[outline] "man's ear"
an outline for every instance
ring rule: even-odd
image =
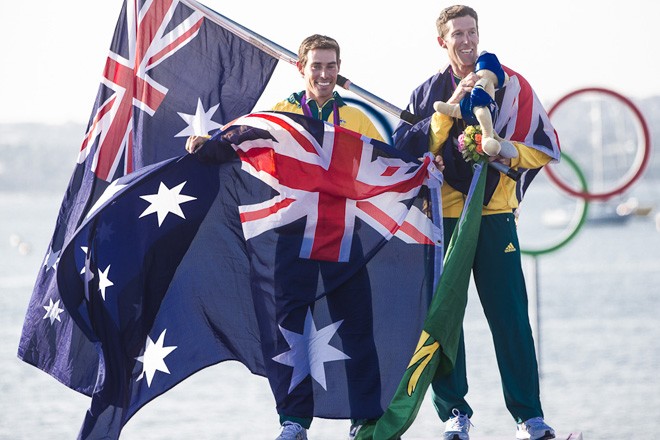
[[[296,66],[301,75],[304,76],[304,67],[301,63],[300,61],[296,61]]]
[[[444,39],[442,37],[438,36],[437,39],[438,42],[441,47],[446,49],[447,47],[447,46]]]

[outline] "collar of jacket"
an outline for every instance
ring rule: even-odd
[[[306,91],[301,91],[291,94],[288,100],[290,103],[295,104],[300,107],[302,98]],[[335,91],[333,91],[333,97],[326,102],[323,107],[330,103],[334,100],[337,104],[338,108],[346,105],[341,96]],[[314,103],[314,105],[317,105],[316,101],[312,100],[307,100],[308,104]]]

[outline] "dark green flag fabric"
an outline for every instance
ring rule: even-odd
[[[461,217],[453,233],[444,258],[444,268],[437,287],[418,343],[408,367],[386,412],[375,424],[363,426],[356,438],[360,440],[386,440],[397,439],[412,425],[435,374],[447,374],[452,370],[456,359],[461,329],[467,303],[467,293],[480,227],[486,177],[486,162],[482,161],[474,165],[474,174]]]

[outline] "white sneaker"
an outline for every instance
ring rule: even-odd
[[[453,416],[446,423],[444,435],[444,440],[469,440],[469,430],[472,425],[469,418],[466,414],[461,414],[457,409],[453,409],[452,412]]]
[[[547,440],[555,438],[555,431],[544,422],[543,418],[539,417],[535,417],[517,425],[516,435],[516,439],[521,440]]]
[[[280,434],[275,440],[307,440],[306,429],[299,424],[294,422],[289,421],[285,421],[282,425],[282,430]]]

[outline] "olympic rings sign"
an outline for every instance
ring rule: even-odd
[[[602,192],[591,192],[587,190],[578,190],[572,187],[568,184],[560,179],[559,175],[554,172],[552,165],[546,166],[545,168],[551,181],[568,194],[579,198],[593,201],[598,200],[604,201],[627,190],[632,184],[640,178],[647,165],[650,158],[650,136],[648,127],[644,117],[632,101],[620,94],[611,90],[603,88],[591,87],[593,88],[584,88],[573,91],[557,101],[550,109],[548,113],[550,117],[562,106],[572,99],[579,96],[587,94],[601,94],[614,99],[623,105],[633,113],[637,128],[640,146],[629,170],[621,178],[613,188]]]

